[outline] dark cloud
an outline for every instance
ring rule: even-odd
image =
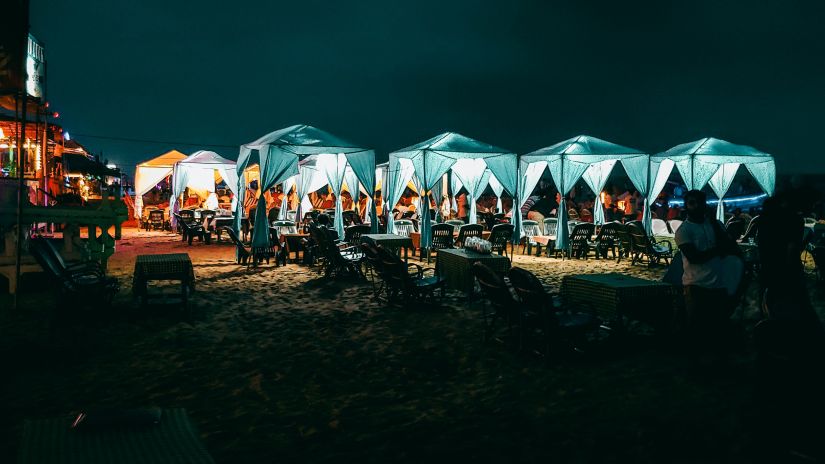
[[[819,2],[580,2],[379,1],[223,2],[204,0],[198,2],[146,1],[75,2],[32,0],[32,31],[46,44],[49,62],[49,95],[68,129],[79,133],[236,146],[277,128],[305,122],[377,149],[380,155],[451,129],[522,153],[583,132],[653,152],[707,135],[753,145],[777,155],[780,172],[825,171],[825,164],[812,138],[823,125],[825,42],[818,23],[824,9]],[[172,147],[87,138],[81,141],[126,166]],[[236,157],[236,148],[217,148],[225,156]],[[189,153],[198,147],[179,146]]]

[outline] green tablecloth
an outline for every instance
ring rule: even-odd
[[[506,274],[510,268],[510,261],[507,257],[496,254],[483,254],[464,249],[442,249],[438,251],[436,266],[437,274],[445,278],[447,287],[471,294],[475,285],[472,267],[475,262],[481,262],[500,274]]]
[[[160,422],[156,425],[125,427],[110,426],[102,429],[86,430],[71,429],[72,419],[68,417],[42,420],[29,420],[24,423],[23,438],[18,457],[18,463],[94,463],[143,464],[177,463],[184,464],[213,463],[200,438],[184,409],[169,409],[163,411]]]
[[[625,316],[656,323],[661,322],[661,318],[669,318],[672,314],[674,302],[674,287],[667,283],[642,279],[617,273],[587,274],[565,276],[562,281],[561,292],[565,302],[586,309],[591,309],[604,320],[622,320]]]

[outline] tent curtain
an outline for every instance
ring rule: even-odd
[[[770,196],[773,196],[775,192],[775,180],[776,176],[775,167],[775,163],[773,159],[769,160],[769,161],[757,163],[746,163],[745,166],[766,194]]]
[[[325,174],[327,178],[329,187],[336,198],[335,203],[335,209],[334,228],[340,237],[344,237],[344,232],[342,212],[341,192],[347,165],[347,159],[341,154],[320,154],[317,159],[317,165]]]
[[[648,234],[652,233],[651,204],[649,199],[651,171],[650,158],[648,155],[639,156],[621,159],[621,161],[631,182],[640,194],[644,202],[642,221],[644,229]]]
[[[717,196],[719,200],[717,205],[716,218],[720,221],[724,223],[724,204],[723,199],[734,179],[740,163],[725,163],[720,166],[715,174],[711,178],[708,183],[711,188]]]
[[[489,175],[489,184],[494,193],[497,197],[496,208],[497,213],[503,213],[503,208],[502,199],[501,199],[504,188],[498,180],[494,175]]]
[[[460,179],[463,185],[467,189],[470,200],[470,207],[468,220],[470,224],[476,223],[477,217],[477,212],[476,201],[480,196],[487,184],[489,177],[489,171],[484,160],[480,159],[463,158],[456,161],[452,169],[453,173]]]
[[[173,213],[178,213],[180,210],[180,197],[188,184],[189,170],[183,170],[175,169],[173,172],[173,184],[172,195],[170,199],[170,222],[173,228],[176,226],[176,219]]]
[[[142,217],[143,200],[142,197],[162,180],[166,177],[172,174],[173,170],[171,167],[149,167],[139,166],[136,168],[135,181],[135,218]]]
[[[704,161],[699,159],[695,156],[690,155],[674,161],[676,166],[688,190],[701,189],[706,185],[709,180],[715,173],[718,168],[718,164]]]
[[[538,183],[542,175],[548,164],[547,161],[530,162],[524,161],[520,161],[521,182],[519,182],[518,201],[514,201],[513,207],[512,218],[515,220],[517,216],[521,218],[521,209],[525,204],[531,193]],[[519,226],[518,231],[521,237],[523,234]]]
[[[298,197],[299,203],[298,209],[296,213],[296,221],[301,221],[305,213],[311,211],[313,207],[311,202],[309,201],[308,196],[311,192],[316,191],[326,183],[323,175],[319,173],[317,169],[312,165],[299,166],[299,174],[296,181],[296,193]]]
[[[298,174],[298,155],[286,152],[275,146],[270,146],[265,150],[259,152],[260,162],[260,178],[258,192],[258,200],[256,208],[252,244],[252,248],[266,248],[270,246],[269,239],[268,221],[264,193],[274,186],[293,176]]]
[[[456,196],[463,186],[459,178],[454,173],[450,173],[450,187],[451,205],[451,209],[457,212],[458,210]]]
[[[565,197],[575,183],[582,175],[589,166],[589,163],[585,163],[568,160],[562,158],[548,163],[548,167],[561,197],[558,213],[558,222],[556,248],[564,250],[567,248],[569,239],[568,218]]]
[[[292,176],[284,181],[282,185],[283,196],[280,208],[278,215],[278,220],[283,220],[286,218],[286,214],[289,207],[288,196],[289,198],[289,192],[296,184],[296,180],[297,176]]]
[[[594,210],[593,214],[594,224],[604,224],[604,211],[600,195],[617,160],[606,160],[600,162],[591,164],[583,174],[582,178],[596,195],[596,199],[594,203]]]
[[[414,173],[414,169],[412,163],[407,159],[391,158],[386,178],[387,196],[387,200],[385,206],[387,213],[387,233],[394,233],[394,223],[392,215],[392,210],[400,199],[407,185]]]
[[[377,233],[378,229],[377,212],[375,205],[371,198],[375,195],[376,185],[375,153],[371,150],[354,153],[349,153],[345,155],[347,163],[349,164],[357,179],[366,191],[370,200],[368,204],[370,219],[372,233]],[[356,193],[353,198],[357,206],[358,189],[355,188]]]
[[[432,188],[430,192],[432,196],[435,203],[436,211],[436,220],[441,220],[441,205],[443,201],[444,195],[444,183],[447,177],[446,172],[438,181],[434,183]]]

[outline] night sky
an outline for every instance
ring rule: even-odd
[[[194,145],[118,141],[75,136],[90,149],[131,171],[135,163],[175,147],[187,153],[204,147],[235,160],[240,145],[273,130],[305,122],[376,150],[381,161],[389,152],[450,130],[522,153],[583,133],[654,153],[708,135],[758,147],[776,156],[779,173],[825,172],[825,161],[819,141],[825,119],[825,35],[822,31],[823,2],[751,2],[687,1],[672,5],[662,2],[435,1],[349,1],[234,2],[203,0],[197,2],[149,1],[68,2],[59,0],[31,0],[31,30],[47,47],[49,98],[69,133],[202,144]]]

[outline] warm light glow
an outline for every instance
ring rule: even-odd
[[[35,149],[35,171],[37,171],[41,170],[42,165],[41,154],[41,150],[39,145],[37,145]]]
[[[5,136],[4,132],[2,128],[0,128],[0,139],[5,138]]]
[[[603,190],[600,194],[600,201],[603,205],[604,203],[606,198],[606,194]]]

